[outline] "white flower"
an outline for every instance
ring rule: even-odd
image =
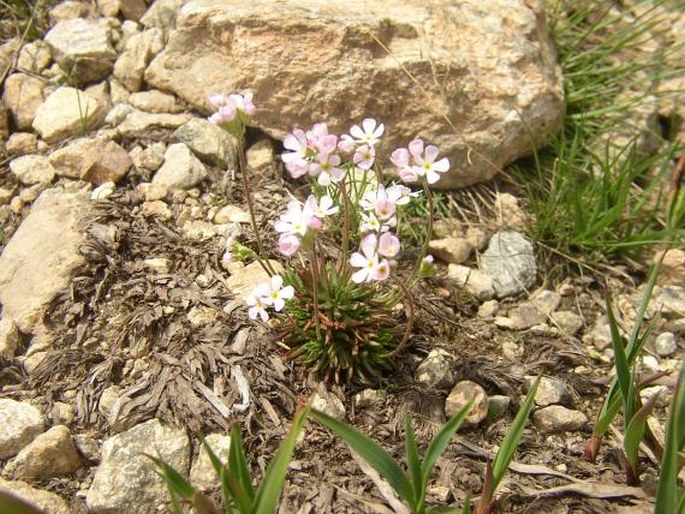
[[[380,125],[374,118],[368,118],[363,120],[362,127],[355,125],[351,127],[350,134],[357,144],[368,145],[371,147],[375,145],[379,142],[380,138],[384,131],[384,126],[381,122]]]
[[[294,290],[293,286],[289,286],[283,287],[283,281],[282,277],[278,275],[273,275],[269,285],[268,297],[268,303],[273,306],[274,310],[278,312],[282,310],[285,304],[285,300],[290,299],[294,297]]]

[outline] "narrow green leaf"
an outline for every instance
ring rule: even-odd
[[[410,416],[408,414],[405,418],[405,446],[407,466],[412,486],[413,492],[411,505],[415,511],[419,511],[423,506],[425,498],[425,490],[418,447],[416,440],[415,435]]]
[[[685,418],[685,361],[681,366],[677,386],[671,404],[666,427],[665,443],[657,489],[654,514],[669,514],[673,512],[680,513],[683,506],[681,494],[677,484],[678,466],[678,453],[682,448],[679,436],[685,429],[682,423]]]
[[[226,504],[227,513],[253,514],[253,504],[252,497],[245,491],[237,477],[231,474],[229,469],[224,467],[221,474],[222,488],[222,495],[224,487],[226,491],[224,498],[228,497],[231,501]]]
[[[494,459],[492,467],[492,474],[493,478],[492,491],[494,493],[498,486],[513,457],[522,435],[529,415],[534,403],[534,399],[543,375],[539,375],[531,386],[510,428],[507,432]]]
[[[299,435],[309,415],[310,407],[307,406],[298,412],[286,437],[280,446],[275,456],[268,467],[257,491],[252,512],[255,514],[266,514],[275,512],[278,504],[282,489],[288,469],[288,465],[291,459]]]
[[[248,465],[244,450],[240,428],[238,424],[234,424],[231,428],[230,434],[231,438],[231,443],[229,449],[229,455],[228,464],[229,476],[234,477],[240,485],[240,489],[248,496],[250,503],[254,500],[254,491],[251,474]]]
[[[311,415],[314,420],[333,431],[347,443],[352,449],[381,475],[404,501],[411,505],[411,493],[412,489],[411,482],[392,456],[376,443],[357,430],[317,410],[312,410]]]
[[[629,464],[634,472],[637,472],[637,461],[640,442],[643,440],[648,416],[650,415],[655,405],[659,395],[659,391],[651,396],[647,402],[637,411],[626,427],[624,437],[624,451]]]
[[[423,478],[424,487],[425,489],[429,477],[439,457],[447,447],[453,436],[470,412],[472,405],[472,401],[465,405],[447,421],[438,434],[433,438],[428,447],[421,466]]]
[[[623,400],[623,414],[626,426],[634,414],[634,385],[631,370],[626,355],[626,353],[613,310],[610,299],[607,295],[606,303],[608,320],[611,332],[612,344],[617,378]]]
[[[217,475],[220,479],[222,496],[224,503],[227,507],[231,505],[232,501],[229,489],[222,478],[224,473],[228,471],[227,466],[225,466],[211,448],[202,434],[198,434],[198,438],[201,442],[208,455]],[[229,450],[230,452],[230,445]]]
[[[155,463],[159,471],[160,476],[163,478],[170,491],[185,499],[191,499],[195,491],[195,490],[186,478],[171,466],[161,459],[148,454],[143,454]]]
[[[45,514],[44,511],[30,504],[29,503],[8,491],[0,489],[0,512],[15,514]]]

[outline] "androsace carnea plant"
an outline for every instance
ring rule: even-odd
[[[403,184],[416,184],[422,187],[429,206],[426,233],[430,235],[434,206],[428,185],[436,183],[449,168],[447,157],[438,158],[439,149],[416,138],[405,148],[397,148],[384,165],[392,169],[395,180],[384,183],[385,170],[377,159],[376,148],[385,130],[384,125],[369,117],[351,128],[349,133],[340,136],[330,133],[326,123],[317,123],[308,130],[294,129],[283,141],[285,151],[281,157],[290,176],[295,179],[305,177],[310,180],[312,193],[303,202],[293,197],[273,226],[278,236],[275,250],[284,258],[285,270],[281,275],[274,272],[260,234],[254,211],[245,161],[243,137],[246,123],[255,110],[251,93],[213,96],[209,103],[217,110],[209,119],[238,137],[240,162],[244,188],[257,246],[256,257],[271,279],[257,285],[247,299],[249,318],[266,323],[273,315],[280,324],[280,338],[296,357],[328,379],[370,381],[388,368],[391,358],[401,350],[408,340],[413,325],[413,310],[410,288],[417,278],[430,274],[430,256],[426,255],[428,236],[412,270],[399,279],[397,272],[402,246],[398,233],[403,220],[402,208],[420,193]],[[236,242],[229,240],[224,260],[230,260]]]
[[[625,345],[609,297],[607,301],[607,313],[612,339],[615,360],[616,374],[611,383],[593,428],[592,436],[585,449],[585,458],[591,462],[595,460],[603,437],[619,412],[623,409],[624,429],[624,464],[627,480],[631,484],[638,484],[637,457],[639,444],[645,436],[647,418],[654,406],[657,397],[653,397],[642,406],[638,390],[647,383],[636,384],[635,366],[647,340],[651,334],[657,321],[657,316],[645,323],[646,314],[659,271],[660,263],[653,265],[631,333]]]
[[[422,459],[420,455],[412,424],[408,416],[405,420],[406,471],[385,449],[357,430],[344,423],[316,410],[311,410],[311,418],[331,430],[345,441],[351,449],[379,473],[393,489],[399,498],[407,504],[413,514],[423,514],[432,512],[461,513],[468,511],[460,509],[430,508],[425,504],[429,477],[439,457],[448,446],[454,434],[468,414],[472,403],[468,403],[447,421],[430,443]]]
[[[235,423],[230,432],[230,445],[227,462],[223,464],[219,457],[214,453],[205,440],[201,438],[204,447],[220,480],[224,512],[228,514],[268,514],[276,511],[291,457],[299,435],[309,414],[309,407],[305,407],[298,411],[286,436],[268,467],[256,489],[244,449],[240,429]],[[161,459],[148,455],[156,463],[158,473],[164,480],[170,493],[172,506],[171,513],[176,514],[183,514],[182,502],[189,504],[197,514],[217,514],[221,512],[208,496],[192,486],[185,477]]]
[[[685,514],[685,490],[678,486],[678,475],[685,461],[680,453],[685,449],[685,362],[681,367],[673,398],[671,402],[669,414],[667,421],[664,449],[659,476],[654,514]]]

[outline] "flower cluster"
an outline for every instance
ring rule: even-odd
[[[218,125],[230,124],[235,121],[237,116],[241,113],[245,116],[249,116],[253,115],[255,111],[255,107],[252,100],[254,95],[250,92],[242,94],[213,94],[208,99],[210,106],[216,110],[209,118],[209,121]]]
[[[270,318],[266,308],[272,307],[274,311],[279,312],[285,307],[285,301],[293,298],[295,292],[293,286],[287,286],[283,287],[283,278],[279,275],[273,275],[268,283],[262,283],[258,284],[247,299],[248,309],[248,315],[250,319],[255,319],[259,316],[264,323]]]
[[[302,239],[307,235],[309,231],[319,229],[322,225],[324,218],[338,212],[338,206],[334,206],[332,198],[326,194],[318,201],[315,196],[310,195],[304,204],[296,200],[289,202],[286,212],[280,216],[279,220],[275,225],[276,231],[280,233],[278,244],[279,251],[286,256],[291,256],[300,248]]]
[[[449,170],[450,164],[448,159],[444,157],[436,161],[438,150],[437,146],[429,145],[424,148],[424,142],[420,139],[415,139],[409,143],[408,148],[404,148],[396,149],[391,155],[391,161],[398,169],[401,180],[406,183],[418,182],[419,177],[424,177],[429,184],[435,184],[440,178],[439,173],[443,173]]]

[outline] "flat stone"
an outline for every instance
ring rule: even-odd
[[[87,2],[76,0],[66,0],[53,7],[49,12],[50,23],[54,26],[63,21],[81,18],[89,18],[95,15],[94,6]]]
[[[17,349],[21,341],[21,336],[17,325],[14,320],[6,316],[0,319],[0,359],[11,360],[15,355]]]
[[[169,146],[166,151],[164,157],[165,161],[161,168],[156,172],[151,183],[160,183],[165,184],[171,189],[189,189],[194,187],[207,178],[207,172],[204,165],[191,151],[184,143],[177,143]]]
[[[453,370],[455,362],[455,357],[451,354],[439,348],[431,350],[425,359],[418,366],[416,372],[416,380],[421,383],[433,388],[440,389],[446,389],[453,386],[454,383]]]
[[[551,319],[559,328],[562,332],[568,335],[575,335],[583,326],[583,319],[579,315],[572,311],[557,311],[551,314]]]
[[[465,419],[465,423],[469,425],[477,425],[486,418],[488,411],[488,397],[483,387],[476,383],[468,380],[458,382],[452,389],[445,402],[445,414],[448,419],[453,416],[468,403],[472,402],[471,410]]]
[[[208,453],[204,445],[201,446],[198,456],[192,464],[190,474],[190,480],[194,487],[200,488],[202,490],[218,489],[220,486],[220,479],[213,466]],[[226,465],[231,442],[230,436],[218,433],[214,433],[206,436],[205,441],[214,454],[218,457],[222,464]]]
[[[44,423],[43,418],[39,410],[30,404],[9,399],[4,398],[0,398],[0,459],[4,459],[15,456],[17,454],[36,437],[44,431]]]
[[[165,199],[168,193],[168,187],[164,184],[141,183],[137,185],[136,190],[146,201],[154,201],[161,200]]]
[[[565,407],[557,405],[552,405],[543,408],[533,413],[533,419],[534,423],[539,430],[544,433],[565,432],[575,431],[587,426],[588,422],[587,416],[581,412],[569,409]]]
[[[33,123],[33,127],[47,143],[52,143],[98,128],[105,119],[107,105],[101,100],[82,91],[71,87],[60,87],[48,96],[44,103],[38,109]]]
[[[658,290],[655,288],[652,302],[653,302],[655,306],[661,306],[665,315],[685,316],[685,286],[666,285],[668,286],[661,286]]]
[[[124,50],[115,62],[113,70],[113,76],[129,91],[138,91],[142,88],[143,82],[143,77],[145,70],[154,57],[163,49],[165,41],[164,32],[158,28],[154,28],[135,34],[131,35],[126,42]],[[160,2],[154,2],[153,7],[155,5]]]
[[[166,151],[166,146],[162,143],[153,143],[153,144],[144,149],[137,147],[130,152],[130,155],[136,167],[151,171],[156,171],[161,167],[164,162],[164,155]],[[155,187],[167,187],[162,184],[154,184]]]
[[[558,380],[546,377],[542,377],[538,387],[534,401],[537,406],[544,407],[555,404],[568,405],[572,402],[572,397],[567,385]],[[524,380],[524,389],[527,393],[534,382],[536,377],[527,376]]]
[[[449,238],[438,239],[429,241],[428,248],[430,253],[447,263],[451,263],[460,264],[468,260],[474,248],[466,239],[455,237],[447,237]]]
[[[55,175],[55,170],[50,164],[46,156],[33,154],[35,155],[24,155],[16,158],[9,162],[9,166],[11,171],[20,182],[25,185],[30,185],[42,183],[51,183]]]
[[[145,13],[140,20],[143,25],[147,27],[158,27],[162,29],[173,29],[176,25],[176,21],[179,11],[188,0],[156,0]]]
[[[249,296],[257,285],[262,282],[267,282],[271,279],[261,266],[259,262],[255,261],[241,269],[239,273],[236,273],[227,278],[225,284],[228,290],[232,292],[237,297],[245,299]],[[270,263],[276,273],[279,274],[283,272],[283,267],[281,263],[270,259]]]
[[[44,100],[44,81],[40,79],[30,75],[22,73],[14,73],[5,80],[2,98],[5,105],[10,111],[16,127],[20,130],[30,130],[38,109]]]
[[[519,205],[518,199],[509,193],[497,193],[495,198],[494,207],[495,214],[498,216],[498,220],[502,227],[505,227],[515,229],[521,229],[525,227],[527,223],[527,217]]]
[[[173,213],[169,207],[165,202],[160,200],[145,202],[142,204],[140,213],[146,217],[150,217],[159,219],[162,221],[168,221],[173,217]]]
[[[35,134],[26,132],[15,132],[8,138],[6,145],[6,153],[11,156],[35,153],[37,149],[38,140]]]
[[[247,224],[251,223],[249,213],[245,211],[241,208],[233,205],[228,205],[223,207],[218,211],[216,213],[212,221],[217,224],[236,223]]]
[[[506,322],[500,320],[500,325],[510,329],[519,330],[524,330],[543,323],[559,305],[561,298],[559,294],[553,291],[545,290],[541,290],[532,295],[530,300],[521,303],[510,311]]]
[[[272,144],[270,140],[264,138],[259,140],[247,149],[246,156],[248,167],[252,172],[256,172],[258,173],[271,167],[275,164],[275,152]]]
[[[145,80],[158,89],[171,91],[205,113],[209,111],[207,98],[210,93],[238,90],[247,86],[256,91],[259,106],[252,122],[270,136],[281,140],[294,126],[307,127],[324,115],[333,133],[343,133],[369,115],[393,128],[384,134],[378,153],[388,154],[420,134],[424,140],[438,146],[451,161],[452,168],[437,185],[449,189],[489,179],[508,163],[530,153],[561,126],[563,99],[561,73],[556,63],[556,53],[542,9],[522,0],[468,0],[456,3],[426,3],[384,0],[345,0],[332,3],[308,0],[279,3],[263,0],[197,1],[188,2],[178,14],[177,29],[171,32],[167,46],[146,69]],[[422,108],[417,111],[413,79],[422,83]],[[460,119],[457,133],[445,119]]]
[[[7,480],[0,478],[0,490],[4,493],[8,493],[40,509],[44,512],[51,514],[72,514],[72,510],[66,501],[54,493],[36,488],[23,481],[13,480]],[[7,513],[11,514],[12,510]]]
[[[383,390],[371,389],[365,389],[354,395],[354,403],[356,407],[361,409],[366,408],[383,403],[387,397],[387,393]]]
[[[662,261],[657,282],[662,285],[671,284],[669,285],[685,286],[685,250],[673,248],[666,251]]]
[[[457,283],[461,287],[481,301],[491,300],[495,295],[495,291],[492,278],[488,275],[480,270],[457,264],[449,264],[447,273],[449,278]]]
[[[148,453],[163,460],[186,477],[189,470],[191,445],[185,430],[163,425],[159,420],[153,419],[107,439],[103,444],[101,462],[96,471],[86,499],[86,503],[90,511],[96,514],[148,514],[155,511],[158,505],[169,501],[168,492],[163,481],[157,474],[155,464],[143,454]]]
[[[71,436],[71,432],[65,425],[54,426],[44,433],[37,436],[32,442],[22,449],[13,461],[6,467],[5,472],[10,474],[13,478],[24,479],[46,480],[52,478],[71,474],[82,467],[83,463],[77,451]]]
[[[135,109],[128,113],[122,122],[116,126],[116,130],[119,135],[123,137],[146,137],[150,131],[157,129],[174,129],[187,122],[190,117],[188,114],[164,114],[146,113]]]
[[[656,336],[654,343],[654,349],[657,354],[661,357],[668,357],[672,355],[676,352],[677,348],[677,342],[675,334],[671,332],[663,332]]]
[[[110,31],[107,23],[102,20],[77,18],[57,23],[45,36],[44,40],[51,48],[54,59],[73,83],[81,85],[97,82],[107,78],[112,70],[117,56],[110,42]]]
[[[481,304],[478,310],[477,314],[479,318],[491,318],[495,316],[499,310],[499,302],[496,300],[489,300]]]
[[[85,262],[79,250],[86,240],[80,229],[81,222],[89,213],[88,195],[81,193],[68,193],[55,189],[48,189],[41,194],[31,207],[30,211],[4,248],[0,258],[0,301],[3,305],[3,315],[14,319],[22,332],[32,333],[55,296],[69,288],[73,272]]]
[[[208,164],[225,167],[230,166],[234,168],[237,164],[237,144],[234,138],[224,130],[205,119],[193,118],[175,131],[172,136],[173,140],[185,144],[202,160]]]
[[[52,61],[51,53],[48,45],[43,41],[40,39],[26,43],[21,50],[17,62],[17,67],[23,71],[34,74],[39,74],[49,66]]]
[[[346,410],[342,401],[339,397],[322,386],[320,386],[312,396],[311,403],[312,408],[320,411],[338,420],[344,420],[346,416]]]
[[[136,92],[131,94],[128,99],[128,103],[139,110],[152,113],[175,113],[181,110],[174,96],[157,90],[150,90],[148,91]]]
[[[536,280],[537,270],[532,244],[521,233],[510,231],[500,231],[493,235],[487,249],[481,256],[481,270],[492,278],[494,288],[498,298],[503,298],[517,294],[532,286]]]
[[[101,141],[93,139],[80,139],[52,153],[49,158],[50,162],[55,169],[58,175],[67,177],[80,179],[98,185],[108,182],[117,182],[125,177],[133,163],[128,153],[114,141]]]

